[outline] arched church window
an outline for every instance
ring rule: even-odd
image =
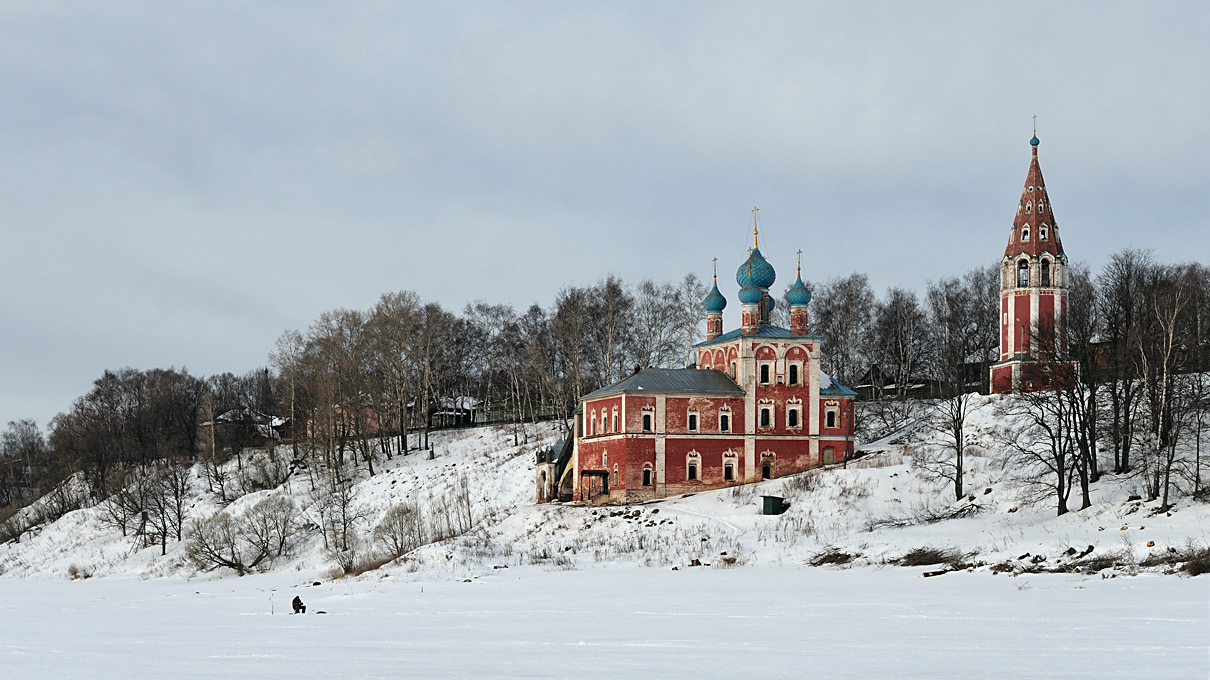
[[[1039,240],[1043,241],[1048,240],[1048,228],[1044,226],[1039,228]]]
[[[1045,259],[1041,263],[1041,267],[1040,271],[1041,277],[1041,286],[1050,286],[1051,282],[1050,261]]]
[[[1031,212],[1032,204],[1033,203],[1027,203],[1026,206],[1026,213],[1030,213]]]
[[[1022,287],[1020,288],[1028,287],[1029,283],[1029,268],[1028,261],[1023,259],[1019,261],[1017,268],[1017,287]]]
[[[650,432],[652,428],[652,417],[650,413],[644,413],[642,417],[642,428],[644,432]]]
[[[1021,242],[1028,242],[1030,239],[1030,233],[1028,227],[1023,227],[1021,231]]]

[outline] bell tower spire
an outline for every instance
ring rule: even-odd
[[[1039,360],[1050,360],[1065,355],[1067,350],[1064,335],[1067,317],[1067,283],[1068,263],[1039,163],[1035,115],[1029,168],[1001,263],[1000,310],[1001,324],[1000,361],[991,368],[991,389],[996,393],[1045,388],[1050,381],[1040,370]]]

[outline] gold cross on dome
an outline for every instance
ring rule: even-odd
[[[754,248],[758,248],[758,218],[759,208],[755,207],[751,211],[753,215],[753,224]]]

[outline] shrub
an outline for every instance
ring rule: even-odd
[[[827,565],[842,565],[850,563],[856,556],[833,547],[829,548],[815,555],[809,561],[809,565],[817,567]]]
[[[926,546],[912,550],[897,560],[897,565],[910,567],[946,564],[956,568],[962,564],[963,554],[953,549]]]
[[[292,500],[277,495],[262,500],[239,517],[234,517],[226,511],[221,511],[203,521],[195,523],[190,531],[186,554],[201,571],[222,567],[233,569],[241,576],[290,553],[294,543],[301,530],[295,518],[296,507]]]

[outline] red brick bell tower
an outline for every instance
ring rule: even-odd
[[[1054,372],[1046,369],[1067,354],[1065,334],[1067,315],[1068,265],[1038,160],[1038,137],[1031,138],[1032,156],[1024,187],[1001,264],[1000,327],[1000,360],[991,367],[991,389],[994,394],[1049,388]]]

